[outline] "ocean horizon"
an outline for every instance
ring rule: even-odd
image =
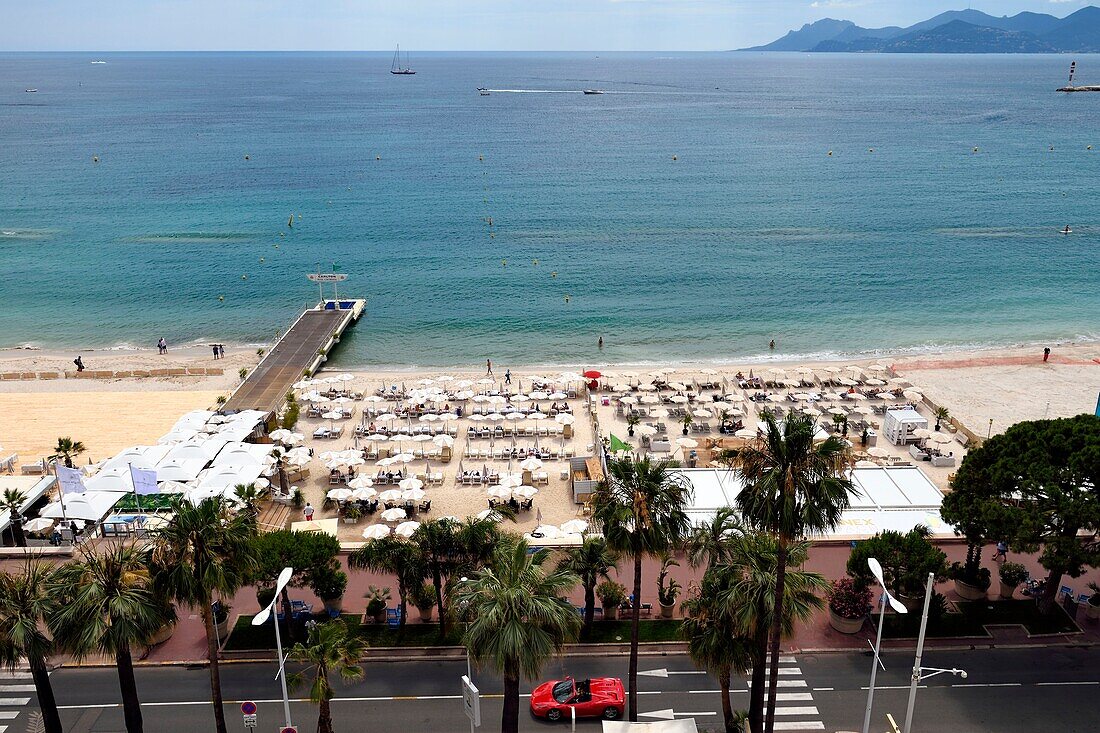
[[[699,362],[715,364],[776,358],[815,360],[1100,339],[1100,280],[1096,266],[1100,95],[1056,95],[1070,59],[1062,56],[902,56],[727,53],[414,53],[415,77],[390,76],[390,53],[0,53],[0,163],[6,175],[0,190],[0,347],[150,347],[162,336],[172,342],[269,343],[318,294],[306,273],[338,270],[350,274],[340,293],[368,299],[367,315],[333,355],[336,366],[449,366],[493,361],[522,364]],[[1081,79],[1100,78],[1100,56],[1077,56]]]

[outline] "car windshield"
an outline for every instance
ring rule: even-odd
[[[568,679],[556,683],[553,688],[553,696],[555,700],[560,703],[567,703],[573,698],[574,690],[573,680]]]

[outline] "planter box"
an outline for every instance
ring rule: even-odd
[[[334,599],[322,600],[325,610],[331,614],[332,612],[340,613],[343,609],[343,595]]]
[[[985,600],[987,597],[987,590],[956,579],[953,581],[955,592],[963,599],[972,601],[977,600]]]
[[[434,606],[424,609],[418,609],[420,621],[423,623],[430,623],[432,619],[433,614]]]
[[[846,634],[855,634],[861,630],[866,619],[866,616],[855,619],[847,619],[836,614],[830,607],[829,612],[829,618],[830,624],[836,631]]]
[[[603,618],[606,620],[614,620],[618,619],[618,614],[619,610],[617,606],[611,607],[603,606]]]
[[[1097,621],[1095,620],[1100,620],[1100,605],[1095,605],[1088,601],[1085,605],[1085,614],[1087,619]]]
[[[676,605],[675,603],[667,606],[663,604],[659,604],[660,608],[660,612],[661,618],[668,619],[674,618],[674,616]]]
[[[1007,584],[1003,581],[1000,581],[1000,597],[1003,599],[1012,599],[1017,586]]]

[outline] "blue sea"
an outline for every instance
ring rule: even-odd
[[[1057,95],[1070,59],[1060,56],[949,56],[765,54],[412,54],[416,76],[390,76],[390,54],[0,54],[0,346],[95,347],[200,341],[267,343],[319,294],[307,272],[348,272],[340,293],[369,299],[368,314],[333,357],[342,366],[554,363],[735,360],[767,354],[819,357],[1100,338],[1100,94]],[[1082,81],[1100,81],[1100,57],[1077,57]]]

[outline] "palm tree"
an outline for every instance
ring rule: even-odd
[[[519,725],[519,686],[521,679],[532,680],[538,677],[547,661],[568,642],[576,638],[581,621],[565,596],[580,581],[576,576],[561,569],[547,571],[544,567],[550,554],[545,548],[529,554],[527,542],[509,538],[499,545],[488,567],[473,573],[470,579],[456,587],[456,607],[462,609],[462,617],[469,622],[463,641],[477,666],[488,665],[502,676],[504,687],[504,700],[501,724],[501,733],[517,733]]]
[[[689,655],[695,664],[705,669],[717,678],[720,686],[723,717],[727,733],[735,733],[735,717],[730,698],[730,692],[733,673],[743,674],[751,665],[753,656],[750,639],[737,635],[726,608],[720,601],[717,592],[723,581],[723,576],[709,570],[704,575],[699,594],[683,602],[686,616],[680,627],[681,634],[688,642]]]
[[[460,544],[456,531],[459,525],[451,520],[441,519],[423,522],[416,530],[409,540],[417,546],[422,561],[425,574],[431,581],[435,590],[440,622],[440,638],[446,638],[448,617],[444,591],[444,580],[449,577],[457,561],[460,551]]]
[[[223,498],[210,498],[196,505],[183,501],[176,503],[174,518],[155,534],[152,557],[158,586],[178,602],[200,610],[205,626],[211,687],[217,733],[226,733],[218,660],[218,639],[215,629],[212,605],[216,595],[224,597],[233,595],[251,574],[254,563],[250,541],[255,531],[245,514],[233,514]]]
[[[399,634],[403,632],[406,622],[409,589],[414,585],[421,583],[425,575],[417,545],[391,535],[386,537],[370,541],[348,557],[348,565],[352,568],[392,574],[396,577],[399,600]]]
[[[156,591],[150,572],[147,551],[118,542],[97,551],[84,550],[82,559],[62,566],[55,572],[54,585],[61,605],[48,622],[57,644],[80,658],[91,653],[113,654],[118,672],[126,729],[129,733],[142,733],[143,723],[132,659],[132,646],[144,644],[164,625],[175,618],[165,597]]]
[[[233,490],[241,505],[242,513],[246,515],[252,522],[255,528],[262,502],[266,500],[271,490],[267,488],[263,489],[258,488],[253,482],[249,484],[239,484],[235,485]]]
[[[627,458],[608,460],[608,478],[598,486],[593,496],[593,518],[607,539],[608,546],[616,551],[630,556],[634,560],[631,645],[628,679],[630,721],[637,721],[637,674],[642,575],[642,559],[647,556],[656,556],[677,547],[688,532],[689,520],[684,510],[690,494],[689,486],[681,476],[669,473],[674,464],[669,458],[653,462],[648,456],[637,461]]]
[[[736,511],[730,507],[723,507],[718,509],[713,518],[708,523],[700,523],[695,526],[687,540],[686,551],[689,563],[696,568],[705,563],[709,567],[728,559],[731,542],[744,535],[744,528]]]
[[[11,527],[12,527],[13,542],[16,547],[26,547],[26,539],[22,525],[23,519],[20,511],[26,500],[26,494],[16,489],[5,489],[0,504],[0,508],[9,511]]]
[[[781,427],[772,415],[765,413],[765,432],[756,445],[745,448],[738,457],[738,469],[745,483],[736,500],[739,509],[748,523],[774,535],[778,541],[778,555],[776,565],[775,606],[769,640],[771,666],[765,730],[769,733],[773,730],[779,662],[782,610],[788,549],[792,542],[809,534],[822,534],[836,527],[844,510],[849,506],[852,483],[841,473],[850,463],[850,453],[845,442],[834,435],[815,445],[814,435],[816,426],[811,416],[790,415]]]
[[[585,538],[583,545],[569,550],[558,567],[579,577],[584,590],[585,603],[582,636],[586,636],[590,632],[594,617],[595,603],[595,588],[600,578],[609,579],[608,572],[615,567],[619,559],[618,554],[609,548],[605,538],[598,536],[590,536]]]
[[[62,733],[61,723],[47,667],[47,661],[54,648],[53,640],[45,631],[44,621],[54,613],[57,606],[57,598],[52,589],[53,568],[40,560],[28,559],[21,574],[0,573],[0,660],[10,670],[14,670],[23,657],[27,659],[41,712],[44,733]]]
[[[70,437],[58,437],[54,454],[49,457],[50,460],[63,460],[66,467],[73,468],[73,460],[76,456],[85,452],[87,447],[80,441],[75,441]]]
[[[345,681],[354,681],[363,678],[363,669],[357,663],[368,644],[362,637],[350,633],[342,619],[312,626],[309,631],[307,642],[296,644],[290,651],[291,657],[307,666],[303,671],[289,676],[288,681],[292,687],[297,688],[308,682],[310,700],[319,706],[317,733],[333,733],[333,728],[330,707],[330,701],[334,695],[329,675],[334,672]]]

